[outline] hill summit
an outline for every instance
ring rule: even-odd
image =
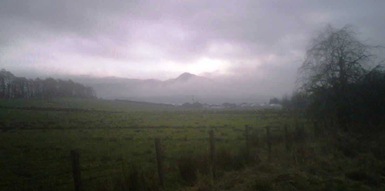
[[[182,74],[175,79],[177,81],[189,81],[189,80],[197,77],[199,76],[186,72]]]

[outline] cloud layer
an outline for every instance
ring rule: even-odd
[[[97,0],[69,0],[65,1],[37,0],[1,0],[0,5],[0,66],[18,75],[30,76],[75,75],[116,76],[130,78],[154,78],[165,79],[174,77],[183,72],[190,72],[202,75],[224,78],[235,87],[268,92],[273,95],[288,93],[293,89],[297,70],[301,63],[308,43],[312,37],[326,25],[330,24],[339,27],[350,24],[356,27],[360,37],[368,43],[384,45],[385,24],[383,20],[385,13],[382,9],[385,5],[385,1],[331,1],[314,2],[300,0],[288,1],[269,0],[257,1],[238,0],[220,1],[171,0],[161,1],[150,0],[144,1],[133,0],[129,1],[111,0],[107,1]]]

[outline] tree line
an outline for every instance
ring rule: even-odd
[[[0,99],[12,99],[21,98],[25,99],[34,98],[40,98],[44,99],[64,97],[85,98],[95,98],[96,96],[94,91],[92,87],[88,87],[70,80],[63,80],[50,78],[42,79],[38,78],[34,79],[27,79],[23,77],[16,77],[10,72],[3,69],[0,72]]]

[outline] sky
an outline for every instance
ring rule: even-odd
[[[368,44],[385,45],[385,10],[385,1],[373,0],[327,0],[319,1],[297,0],[212,0],[208,1],[192,0],[129,0],[125,1],[119,0],[0,0],[0,67],[20,76],[35,77],[73,75],[84,75],[98,77],[113,76],[117,77],[145,79],[149,78],[164,80],[175,77],[184,72],[188,72],[207,77],[224,79],[232,85],[249,89],[253,87],[276,94],[290,93],[295,86],[297,71],[304,59],[305,53],[312,39],[329,24],[337,28],[347,25],[352,25],[361,39]]]

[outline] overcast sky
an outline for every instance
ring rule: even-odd
[[[339,27],[349,24],[353,25],[362,40],[371,44],[384,44],[385,24],[385,1],[377,0],[314,1],[302,0],[268,0],[264,1],[254,0],[213,0],[209,1],[189,0],[125,0],[0,0],[0,67],[10,71],[17,75],[33,77],[42,76],[71,75],[114,76],[129,78],[146,78],[165,79],[174,77],[184,72],[189,72],[210,77],[226,77],[252,85],[268,86],[280,93],[287,92],[294,87],[297,70],[303,60],[305,51],[311,39],[328,24]]]

